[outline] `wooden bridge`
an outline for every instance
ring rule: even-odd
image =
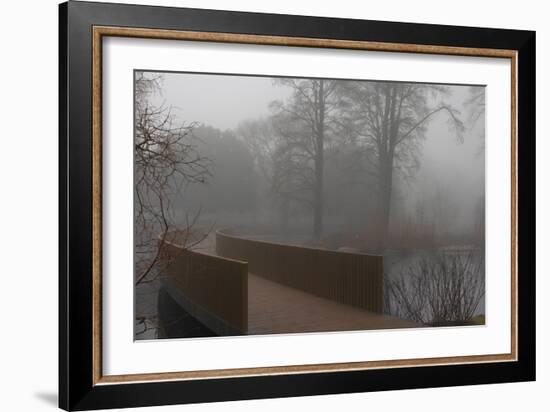
[[[215,247],[205,251],[187,251],[176,244],[165,243],[165,255],[169,258],[168,275],[164,282],[165,289],[178,305],[215,333],[222,336],[357,330],[415,327],[414,323],[382,314],[383,304],[383,257],[362,254],[332,251],[249,239],[226,232],[217,231],[215,238]]]

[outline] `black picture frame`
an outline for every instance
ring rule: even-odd
[[[535,380],[535,32],[527,31],[297,16],[70,1],[59,6],[59,378],[59,406],[66,410],[83,410],[314,395],[511,382]],[[223,378],[126,383],[98,385],[93,382],[93,288],[92,265],[93,256],[92,201],[92,26],[109,26],[327,39],[458,47],[515,50],[517,54],[517,177],[518,190],[517,205],[518,278],[517,283],[517,361],[476,363],[328,372],[315,372]]]

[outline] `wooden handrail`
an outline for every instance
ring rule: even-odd
[[[165,241],[163,253],[168,257],[166,286],[174,299],[196,318],[219,335],[225,335],[246,334],[248,326],[248,266],[246,262],[202,253],[186,249]]]
[[[383,309],[383,257],[381,256],[327,250],[248,239],[224,232],[219,230],[216,234],[216,252],[219,256],[246,261],[250,272],[276,282],[322,297],[346,304],[381,313]]]

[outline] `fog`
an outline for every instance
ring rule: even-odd
[[[203,224],[251,226],[255,225],[281,227],[280,201],[273,192],[273,183],[262,168],[272,169],[270,155],[254,153],[254,136],[243,136],[243,123],[266,123],[290,106],[297,88],[268,77],[175,73],[162,73],[160,90],[149,97],[154,104],[171,108],[176,123],[197,124],[194,134],[197,146],[210,161],[211,174],[204,185],[187,185],[184,193],[175,201],[178,218],[200,211]],[[428,93],[421,103],[428,109],[443,104],[453,108],[465,128],[459,137],[449,125],[449,116],[440,112],[427,119],[414,143],[415,159],[409,159],[407,177],[393,174],[390,205],[389,232],[399,231],[405,220],[432,226],[439,235],[449,235],[445,242],[455,241],[452,235],[469,237],[484,219],[479,214],[484,191],[484,118],[478,115],[472,122],[472,112],[478,109],[471,99],[484,88],[465,85],[447,85],[443,93]],[[368,144],[339,136],[334,129],[324,140],[323,235],[359,225],[369,232],[379,223],[374,221],[381,218],[374,211],[380,183],[366,178],[376,167],[376,158],[365,157],[355,172],[353,150],[363,153]],[[292,218],[285,224],[288,232],[302,232],[306,238],[310,235],[308,228],[314,212],[305,200],[299,200],[289,207]],[[297,197],[314,197],[305,193],[310,189],[296,185],[303,193]],[[262,141],[263,150],[277,150],[274,146]],[[273,102],[279,102],[281,107],[275,108]],[[273,142],[282,139],[273,135]],[[259,140],[271,138],[263,135]]]

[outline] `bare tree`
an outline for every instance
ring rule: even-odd
[[[464,105],[468,108],[469,114],[469,121],[472,126],[476,124],[485,113],[485,87],[477,86],[471,86],[469,90],[470,97],[466,100]]]
[[[135,72],[135,138],[134,142],[135,156],[135,188],[135,285],[155,279],[159,272],[158,264],[162,261],[161,245],[167,240],[173,241],[177,239],[178,243],[189,247],[200,241],[192,229],[198,218],[198,214],[191,217],[187,216],[184,222],[176,222],[173,214],[172,199],[183,191],[186,185],[193,183],[204,183],[209,174],[208,169],[209,161],[197,152],[192,133],[196,124],[177,123],[170,107],[153,103],[155,99],[161,91],[162,75],[143,72]]]
[[[464,106],[467,110],[469,127],[473,129],[478,125],[482,125],[484,128],[485,120],[484,118],[485,114],[485,87],[477,86],[471,86],[469,89],[469,98],[464,102]],[[479,136],[481,140],[478,152],[478,155],[483,156],[485,149],[485,135],[484,131]]]
[[[273,154],[275,151],[278,143],[276,137],[271,118],[262,118],[255,120],[246,120],[240,123],[236,130],[236,134],[245,144],[254,158],[255,167],[260,172],[262,177],[268,182],[270,182],[273,174]]]
[[[275,101],[271,105],[276,114],[283,117],[285,121],[279,123],[278,133],[288,140],[279,147],[279,155],[293,166],[293,177],[298,171],[303,173],[303,182],[312,194],[313,222],[313,238],[317,240],[321,237],[323,230],[324,198],[324,177],[325,149],[330,135],[334,133],[335,122],[334,115],[337,110],[337,103],[336,90],[338,82],[333,80],[315,79],[277,79],[275,84],[292,88],[292,96],[285,102]],[[286,122],[287,128],[283,126]]]
[[[419,166],[418,153],[422,141],[425,135],[429,121],[439,113],[447,114],[449,127],[453,130],[458,140],[462,141],[464,126],[458,115],[458,111],[440,99],[446,95],[448,89],[442,86],[407,83],[351,81],[342,83],[339,94],[341,98],[340,102],[343,112],[351,120],[344,125],[351,127],[364,147],[374,152],[377,164],[378,197],[379,201],[377,229],[380,249],[384,249],[387,245],[393,183],[396,172],[403,177],[411,176]]]
[[[281,221],[281,227],[283,231],[288,227],[291,204],[303,205],[309,208],[313,208],[312,189],[314,185],[314,171],[306,142],[310,132],[301,121],[297,120],[285,112],[279,112],[268,118],[256,120],[249,120],[240,124],[237,129],[237,134],[246,145],[254,158],[255,166],[267,184],[268,194],[280,209]]]
[[[393,280],[387,280],[385,285],[386,311],[392,315],[408,319],[421,324],[432,325],[461,324],[471,321],[474,316],[485,294],[485,282],[483,266],[483,258],[472,254],[441,254],[433,256],[424,256]]]

